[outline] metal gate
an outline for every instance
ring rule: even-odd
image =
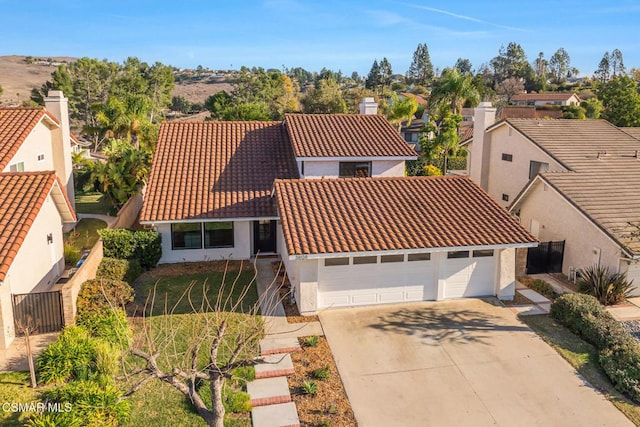
[[[13,311],[16,335],[22,335],[24,326],[29,326],[31,330],[31,335],[60,331],[64,325],[63,316],[63,308],[62,295],[60,291],[52,291],[39,293],[17,294],[13,294]]]
[[[541,242],[538,247],[532,247],[528,248],[527,257],[527,266],[526,270],[527,274],[548,273],[558,273],[562,271],[563,258],[564,252],[565,241],[551,241],[549,242]]]

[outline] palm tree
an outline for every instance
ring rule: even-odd
[[[406,120],[408,126],[410,125],[418,108],[417,102],[414,98],[406,97],[402,99],[394,92],[391,93],[391,101],[387,115],[389,122],[397,126],[399,131],[401,130],[402,122]]]
[[[478,91],[472,83],[473,79],[470,73],[461,74],[456,68],[446,68],[430,96],[430,106],[434,111],[439,109],[443,105],[449,105],[453,114],[460,114],[465,103],[468,102],[474,106],[479,102],[480,96]]]

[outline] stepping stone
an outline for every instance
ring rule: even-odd
[[[543,310],[543,309],[536,305],[523,305],[521,306],[515,306],[509,307],[513,312],[519,315],[533,315],[545,314],[549,313]]]
[[[548,303],[541,303],[537,304],[538,307],[546,313],[548,314],[550,311],[551,307],[551,303],[550,302]]]
[[[295,404],[291,402],[288,403],[256,407],[252,409],[252,421],[253,427],[299,427],[300,423]]]
[[[517,290],[520,294],[524,296],[530,300],[535,303],[550,303],[549,299],[530,289],[525,289],[523,290]]]
[[[273,354],[262,357],[263,363],[255,364],[255,378],[257,379],[268,378],[291,375],[295,372],[292,360],[290,354]]]
[[[250,397],[250,404],[254,407],[291,402],[291,397],[288,384],[286,377],[277,377],[273,378],[268,378],[260,379],[247,383],[247,392]]]
[[[261,340],[260,343],[261,355],[266,355],[283,353],[287,353],[295,351],[299,351],[301,348],[297,338],[293,337],[288,338],[266,338]]]

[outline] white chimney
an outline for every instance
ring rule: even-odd
[[[365,97],[361,103],[359,105],[360,110],[360,114],[369,115],[375,115],[377,114],[378,106],[373,97]]]
[[[75,210],[73,170],[71,138],[68,105],[68,100],[60,90],[50,90],[45,100],[45,109],[59,120],[61,126],[57,136],[53,140],[54,165],[56,173],[65,187],[69,199]]]
[[[474,111],[474,120],[473,139],[469,156],[469,175],[472,180],[486,190],[488,183],[488,172],[489,150],[488,141],[485,141],[485,134],[486,129],[495,123],[496,109],[490,102],[481,102]],[[485,142],[488,144],[485,147]]]

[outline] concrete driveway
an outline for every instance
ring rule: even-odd
[[[328,310],[320,314],[320,319],[357,419],[360,426],[585,426],[615,426],[632,425],[625,416],[601,395],[584,382],[574,369],[507,309],[492,304],[490,300],[466,299],[440,302],[430,302],[360,308]]]

